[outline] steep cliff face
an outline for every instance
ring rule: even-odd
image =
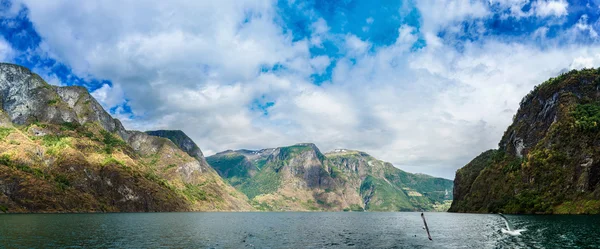
[[[119,121],[111,117],[85,89],[80,87],[58,87],[49,85],[25,68],[10,64],[0,64],[0,210],[4,212],[78,212],[101,211],[178,211],[201,210],[245,210],[252,209],[247,202],[247,198],[224,182],[215,171],[209,170],[199,149],[191,157],[170,140],[140,132],[125,130]]]
[[[396,211],[431,210],[442,208],[444,201],[451,199],[452,181],[428,176],[407,173],[362,152],[347,150],[339,150],[324,154],[313,144],[298,144],[292,146],[254,151],[244,150],[222,152],[207,158],[208,163],[218,171],[221,176],[250,198],[256,208],[264,210],[346,210]]]
[[[522,100],[520,108],[499,144],[499,149],[486,152],[458,171],[455,180],[455,198],[450,210],[458,212],[550,213],[600,213],[600,71],[592,69],[585,69],[580,71],[575,70],[552,79],[538,86]]]

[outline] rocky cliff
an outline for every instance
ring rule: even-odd
[[[190,141],[171,140],[141,132],[126,130],[117,119],[112,118],[83,87],[52,87],[26,68],[10,64],[0,64],[0,212],[83,212],[124,211],[181,211],[204,210],[250,210],[247,198],[229,185],[213,170],[208,167],[199,148],[186,146]],[[182,137],[188,137],[182,132],[175,132]]]
[[[208,162],[226,180],[250,198],[252,203],[257,209],[283,211],[293,210],[364,211],[407,211],[444,209],[444,203],[452,198],[452,181],[428,176],[408,173],[398,169],[388,163],[378,160],[363,152],[348,150],[338,150],[324,154],[313,144],[299,144],[291,146],[253,151],[249,150],[227,151],[206,158]]]
[[[480,155],[456,173],[454,192],[454,201],[450,210],[456,212],[550,213],[600,213],[600,70],[592,69],[575,70],[551,79],[538,86],[523,99],[513,121],[504,134],[497,150],[490,150]]]

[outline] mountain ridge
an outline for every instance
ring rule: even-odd
[[[396,168],[391,164],[376,159],[364,152],[353,150],[342,149],[321,153],[317,146],[311,143],[301,143],[288,146],[257,150],[227,150],[208,157],[207,161],[223,178],[248,196],[258,209],[275,210],[322,210],[341,211],[345,210],[396,211],[434,210],[433,204],[442,205],[447,192],[451,187],[451,181],[446,179],[408,173]],[[427,197],[410,187],[419,186],[410,180],[421,183],[425,179],[439,179],[441,185],[447,184],[442,197]],[[261,182],[266,174],[277,184],[268,188],[253,188],[254,184]],[[369,203],[374,196],[378,203]],[[383,194],[392,200],[389,204]],[[414,180],[420,177],[424,179]]]

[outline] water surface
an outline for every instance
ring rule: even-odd
[[[504,221],[497,215],[475,214],[425,213],[433,241],[428,241],[419,213],[344,213],[326,212],[321,213],[127,213],[105,214],[20,214],[0,215],[0,247],[5,248],[209,248],[524,248],[600,248],[600,216],[525,216],[507,215],[515,227],[528,229],[521,237],[502,234],[500,229],[504,227]]]

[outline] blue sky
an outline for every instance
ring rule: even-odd
[[[83,85],[116,117],[129,129],[181,129],[191,136],[208,155],[227,149],[255,149],[287,145],[302,142],[314,142],[324,151],[342,148],[362,150],[410,172],[420,172],[453,179],[455,170],[483,151],[495,147],[517,109],[520,99],[537,84],[566,70],[600,66],[599,28],[600,1],[528,0],[476,1],[472,0],[362,1],[225,0],[221,1],[88,1],[0,0],[0,59],[29,67],[53,85]]]

